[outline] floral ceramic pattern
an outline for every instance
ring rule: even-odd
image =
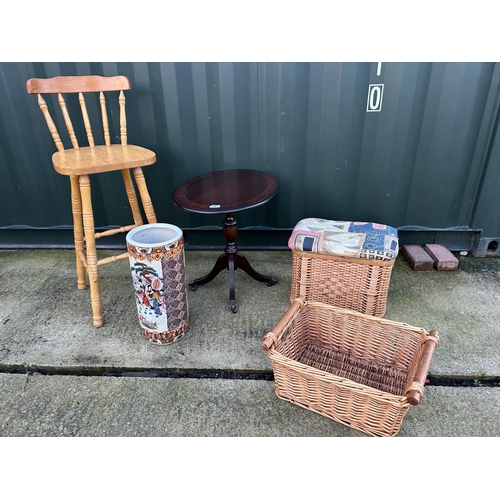
[[[181,238],[176,241],[164,246],[152,247],[141,247],[128,244],[129,259],[137,306],[139,319],[144,336],[152,343],[162,344],[174,342],[186,332],[188,324],[187,303],[185,291],[184,252],[183,239]]]

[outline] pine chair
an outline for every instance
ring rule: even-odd
[[[141,167],[156,163],[156,154],[147,149],[127,143],[126,116],[124,90],[131,89],[129,79],[123,76],[104,77],[94,76],[60,76],[46,79],[34,78],[27,81],[26,86],[29,94],[38,94],[38,102],[57,149],[51,158],[56,172],[70,177],[72,210],[74,225],[74,239],[76,255],[76,266],[78,289],[86,289],[86,272],[89,279],[91,304],[93,315],[93,326],[100,327],[103,323],[98,266],[129,258],[127,253],[98,260],[96,249],[96,238],[127,232],[133,228],[142,225],[143,221],[130,170],[132,169],[148,223],[156,223],[156,217]],[[96,174],[117,170],[121,170],[129,203],[131,208],[134,224],[97,233],[95,233],[89,174]],[[99,93],[99,98],[104,139],[104,145],[95,145],[84,93]],[[77,94],[89,146],[79,146],[63,94]],[[56,94],[72,146],[70,149],[65,149],[47,105],[41,94]],[[119,112],[119,128],[121,144],[111,144],[105,92],[118,92]]]

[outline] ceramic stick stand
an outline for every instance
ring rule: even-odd
[[[185,279],[185,268],[183,234],[181,229],[173,225],[161,223],[145,225],[135,228],[128,233],[126,237],[131,272],[135,294],[140,325],[144,336],[152,344],[170,344],[177,341],[185,334],[188,327],[188,312]]]

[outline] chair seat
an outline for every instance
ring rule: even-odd
[[[63,175],[77,175],[92,174],[111,171],[145,166],[150,165],[155,163],[156,157],[155,153],[145,148],[133,145],[123,146],[119,144],[114,144],[107,146],[83,147],[57,152],[52,157],[53,164],[56,171]]]

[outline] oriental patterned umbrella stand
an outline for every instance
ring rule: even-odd
[[[145,338],[152,344],[168,344],[178,341],[185,333],[188,327],[188,314],[185,279],[185,268],[183,235],[181,229],[173,225],[161,223],[145,225],[135,228],[128,233],[126,237],[131,272],[135,294],[140,325]]]

